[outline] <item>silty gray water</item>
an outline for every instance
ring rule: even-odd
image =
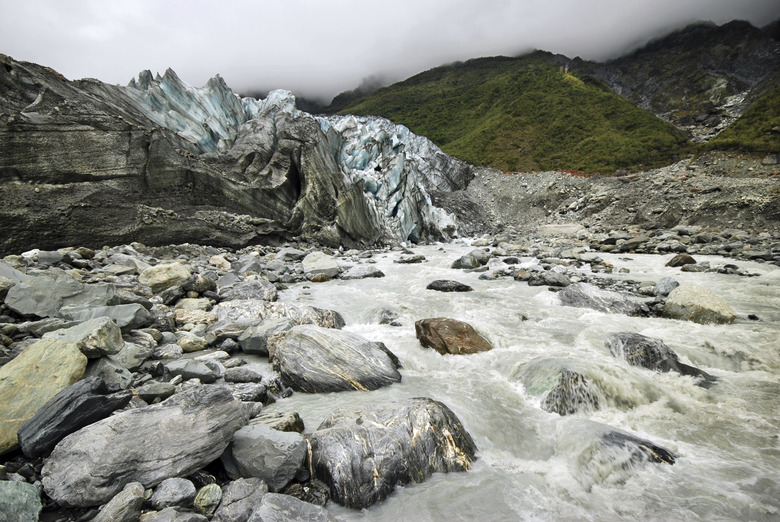
[[[707,287],[737,310],[740,318],[732,325],[704,325],[663,318],[631,317],[560,305],[554,292],[506,278],[492,281],[479,280],[479,274],[450,269],[451,262],[472,249],[467,243],[415,247],[428,260],[422,264],[396,264],[399,253],[378,254],[376,264],[387,276],[383,278],[293,285],[279,299],[337,310],[345,317],[347,330],[386,344],[402,361],[403,382],[377,391],[310,395],[298,393],[271,406],[268,411],[298,411],[310,432],[335,408],[380,405],[408,397],[427,396],[442,401],[455,412],[478,444],[479,459],[468,473],[437,474],[425,482],[397,489],[387,500],[360,513],[329,503],[334,515],[347,520],[498,520],[575,518],[598,519],[769,519],[780,516],[780,407],[780,268],[766,264],[739,262],[740,268],[759,277],[684,272],[663,266],[668,257],[646,255],[600,256],[615,266],[615,277],[654,282],[665,276]],[[634,367],[611,355],[604,342],[608,333],[633,331],[664,341],[684,362],[701,368],[719,379],[709,390],[697,385],[695,378]],[[495,346],[492,351],[466,356],[446,356],[422,347],[414,335],[414,321],[428,317],[450,317],[468,322]],[[565,416],[546,412],[539,406],[557,378],[562,367],[585,376],[599,405]],[[678,455],[675,465],[631,461],[628,452],[602,444],[601,436],[614,428],[648,439]],[[434,279],[454,279],[474,287],[474,292],[453,294],[425,290]],[[383,310],[393,310],[402,326],[379,325],[377,320]],[[734,261],[721,258],[701,258],[715,265]],[[532,258],[520,258],[527,267],[538,262]],[[759,315],[760,321],[747,320],[749,313]],[[624,266],[630,273],[616,274]]]

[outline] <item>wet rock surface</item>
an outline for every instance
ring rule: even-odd
[[[432,348],[443,355],[450,354],[469,354],[481,352],[492,349],[490,343],[477,333],[472,326],[464,322],[448,318],[432,318],[419,320],[415,324],[415,330],[417,337],[423,346]]]
[[[398,486],[413,482],[420,482],[435,472],[467,471],[476,457],[476,446],[455,415],[444,405],[431,399],[417,398],[395,408],[335,412],[314,431],[309,439],[312,453],[311,457],[315,475],[329,485],[332,499],[351,508],[365,508],[385,498]]]

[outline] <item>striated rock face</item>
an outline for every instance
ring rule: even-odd
[[[442,153],[433,143],[385,120],[345,118],[318,119],[296,109],[292,93],[274,90],[264,101],[237,97],[217,75],[200,90],[186,85],[169,69],[162,77],[143,72],[126,87],[107,85],[95,80],[69,81],[50,69],[0,56],[0,223],[6,232],[0,249],[15,252],[31,247],[50,248],[76,244],[98,246],[143,240],[148,245],[195,242],[237,247],[257,242],[299,236],[334,245],[365,245],[388,240],[447,239],[455,233],[454,221],[443,211],[432,206],[428,191],[464,188],[472,176],[471,167]]]
[[[62,506],[92,506],[101,504],[110,499],[128,483],[136,481],[147,487],[154,485],[169,477],[186,475],[219,457],[227,446],[236,430],[244,423],[243,410],[226,387],[203,386],[186,390],[157,405],[126,411],[90,425],[68,436],[59,443],[46,461],[42,471],[42,480],[46,493]]]
[[[315,476],[329,484],[332,498],[342,504],[355,509],[365,508],[384,499],[399,485],[423,481],[435,472],[467,471],[476,457],[476,445],[453,412],[442,403],[428,398],[414,398],[395,408],[375,408],[368,410],[337,410],[310,435],[311,461]]]
[[[401,376],[397,369],[399,365],[398,360],[382,343],[373,342],[353,333],[311,325],[301,325],[290,329],[278,343],[273,358],[274,369],[281,374],[283,383],[297,391],[313,393],[355,390],[374,390],[401,381]]]

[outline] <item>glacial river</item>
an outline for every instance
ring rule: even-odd
[[[714,265],[733,263],[759,277],[685,272],[663,266],[670,256],[599,254],[615,266],[615,277],[654,282],[665,276],[707,287],[737,310],[740,318],[732,325],[702,325],[670,319],[631,317],[560,305],[554,291],[505,278],[493,281],[479,280],[479,274],[449,268],[454,260],[473,249],[465,243],[414,247],[428,259],[424,264],[396,264],[399,253],[377,254],[375,263],[387,276],[383,278],[294,285],[280,294],[280,300],[336,310],[346,319],[346,330],[383,343],[401,359],[403,382],[377,391],[311,395],[298,393],[269,407],[268,411],[298,411],[310,433],[336,407],[378,406],[403,398],[425,396],[440,400],[454,411],[478,445],[478,459],[468,473],[436,474],[425,482],[398,488],[387,500],[364,511],[353,511],[329,502],[332,513],[341,519],[381,521],[530,520],[570,519],[753,520],[780,519],[780,267],[701,255]],[[663,340],[682,360],[719,378],[709,390],[696,385],[694,379],[674,373],[662,374],[632,366],[613,357],[603,343],[606,334],[628,330]],[[466,356],[444,356],[420,345],[414,334],[414,321],[430,317],[450,317],[468,322],[495,346],[492,351]],[[563,416],[541,410],[540,404],[561,366],[583,373],[599,397],[599,409]],[[678,454],[675,465],[628,462],[625,454],[603,448],[598,436],[613,428],[647,439]],[[434,279],[454,279],[475,288],[471,293],[441,293],[425,289]],[[377,317],[382,308],[395,311],[402,326],[379,325]],[[528,267],[537,262],[531,257],[520,259]],[[748,313],[758,315],[759,321],[747,320]],[[617,275],[622,266],[631,272]]]

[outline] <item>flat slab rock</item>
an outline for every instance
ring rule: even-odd
[[[397,405],[359,410],[340,409],[334,412],[310,435],[311,461],[315,476],[329,485],[332,499],[345,506],[356,509],[366,508],[384,499],[399,485],[423,481],[436,472],[467,471],[476,458],[476,445],[455,414],[442,403],[428,398],[414,398]]]
[[[719,297],[703,286],[687,284],[678,286],[670,292],[665,303],[663,313],[664,317],[686,320],[702,324],[730,324],[736,319],[737,315],[735,310],[727,304]]]
[[[46,493],[60,505],[68,507],[76,506],[83,507],[100,505],[109,500],[131,482],[139,482],[148,488],[170,477],[185,476],[213,461],[222,454],[234,434],[244,423],[243,408],[226,387],[205,385],[186,390],[156,405],[125,411],[92,424],[68,436],[59,443],[45,463],[42,470],[42,481]]]
[[[296,391],[315,393],[355,390],[373,390],[401,381],[398,359],[381,343],[373,342],[355,334],[338,330],[310,325],[301,325],[290,329],[276,344],[273,359],[274,369],[281,374],[282,382]]]

